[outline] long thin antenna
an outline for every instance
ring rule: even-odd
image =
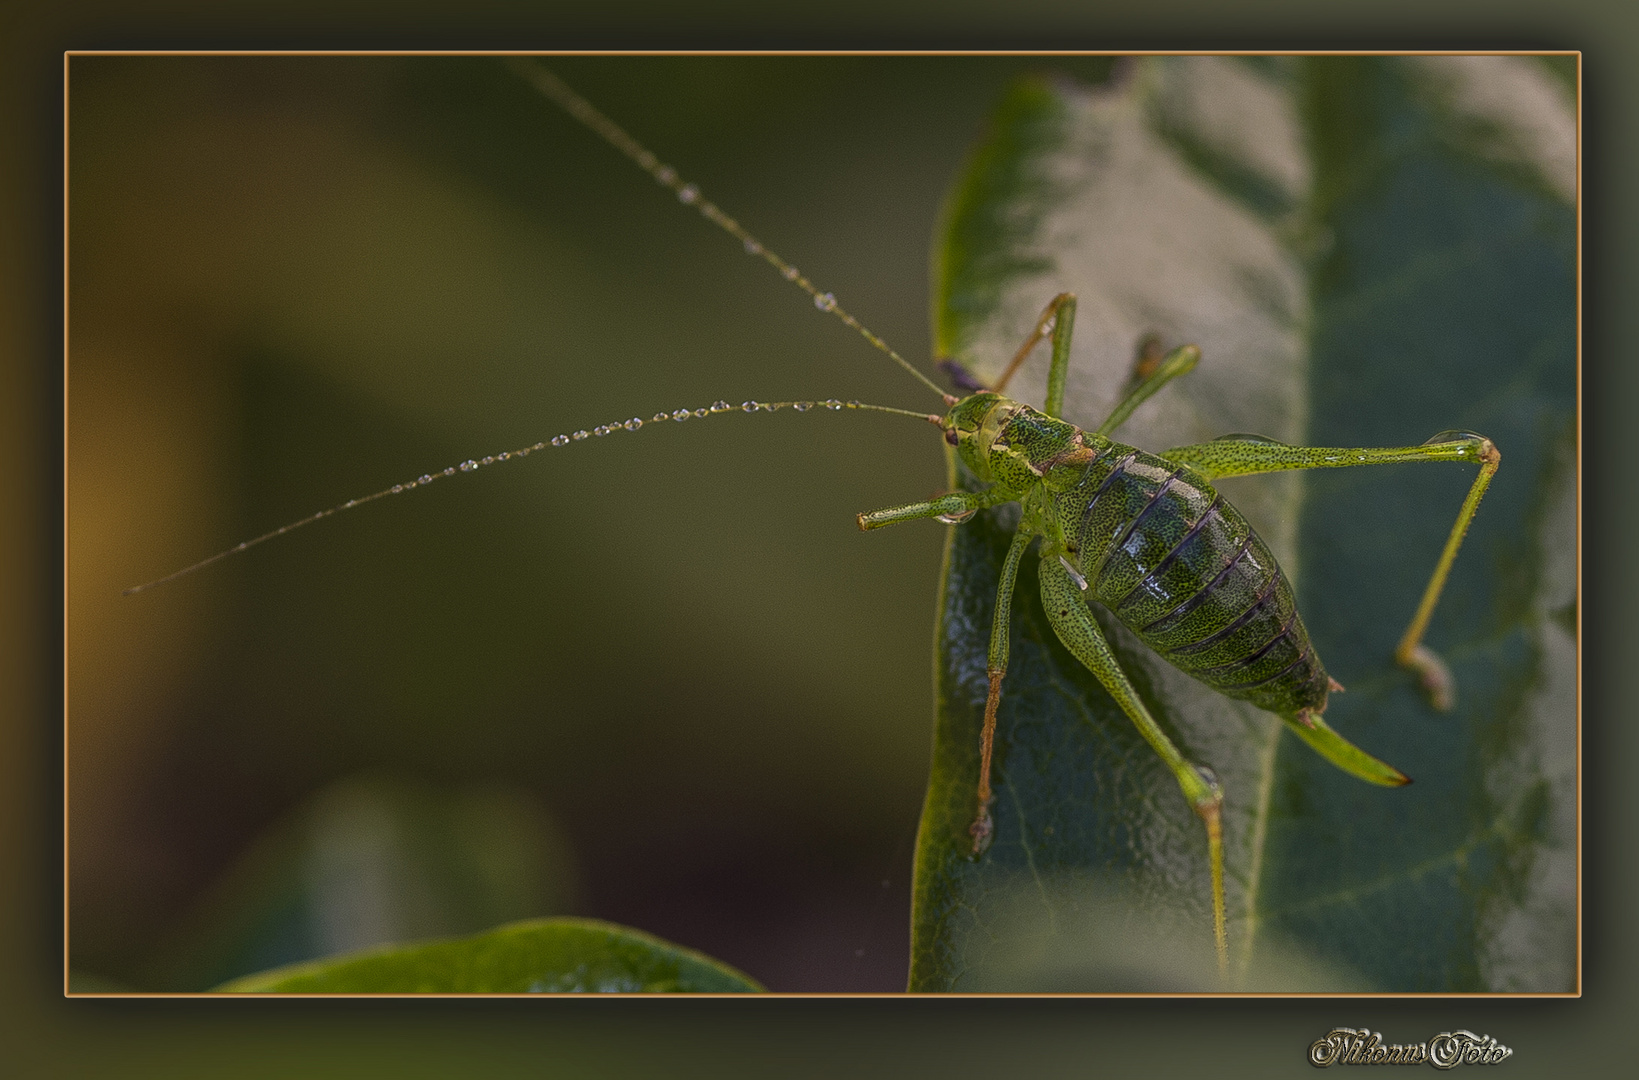
[[[123,595],[129,596],[166,583],[208,566],[220,560],[344,511],[387,497],[425,486],[439,479],[524,457],[534,452],[623,431],[637,431],[647,422],[634,416],[629,419],[557,436],[519,449],[468,460],[359,498],[354,498],[246,541],[158,579],[123,590]],[[670,420],[678,422],[730,412],[774,412],[787,408],[801,413],[817,408],[837,411],[845,409],[869,411],[912,417],[938,426],[942,424],[942,416],[853,401],[843,402],[833,398],[823,401],[758,402],[752,399],[736,407],[720,400],[707,407],[656,413],[647,424]]]
[[[901,356],[893,348],[841,307],[832,293],[823,292],[792,265],[764,245],[702,195],[698,185],[684,181],[673,167],[666,165],[548,69],[521,56],[507,60],[513,70],[559,106],[638,165],[662,185],[673,191],[681,202],[695,207],[702,216],[742,242],[746,253],[763,259],[783,277],[811,296],[817,309],[835,316],[950,404],[952,400],[939,386]]]

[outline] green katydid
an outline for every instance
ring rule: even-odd
[[[1311,450],[1240,437],[1180,448],[1155,458],[1136,458],[1121,464],[1133,451],[1107,439],[1140,401],[1193,365],[1194,352],[1178,349],[1130,394],[1095,434],[1053,422],[1061,410],[1073,322],[1074,300],[1060,298],[1048,307],[1009,371],[993,389],[998,395],[1033,346],[1051,336],[1054,343],[1045,409],[1039,413],[981,391],[959,401],[946,395],[947,415],[932,418],[980,477],[990,470],[997,483],[981,496],[954,492],[943,498],[862,516],[861,525],[870,528],[930,515],[959,521],[984,506],[1019,498],[1025,505],[1025,520],[999,587],[987,727],[992,724],[1006,666],[1008,603],[1018,562],[1033,539],[1043,538],[1043,597],[1076,599],[1083,584],[1098,590],[1103,572],[1114,573],[1107,558],[1093,562],[1067,524],[1068,509],[1077,506],[1087,515],[1110,505],[1076,491],[1054,508],[1046,493],[1090,479],[1101,470],[1096,487],[1106,495],[1140,490],[1128,469],[1158,460],[1174,468],[1167,480],[1156,481],[1177,496],[1185,486],[1207,502],[1184,498],[1179,507],[1151,517],[1188,522],[1187,535],[1163,552],[1155,565],[1127,581],[1128,593],[1112,598],[1117,609],[1140,587],[1155,580],[1169,554],[1174,569],[1186,562],[1175,554],[1186,540],[1206,535],[1213,480],[1216,476],[1393,461],[1448,460],[1481,462],[1482,467],[1399,651],[1402,661],[1416,667],[1433,687],[1441,683],[1439,663],[1421,647],[1422,632],[1463,533],[1496,464],[1495,449],[1478,436],[1437,437],[1435,445],[1384,450]],[[1319,665],[1304,655],[1302,631],[1274,573],[1257,582],[1258,619],[1250,608],[1217,618],[1223,641],[1192,626],[1172,647],[1215,662],[1197,664],[1207,682],[1251,697],[1267,672],[1249,675],[1255,656],[1272,665],[1281,641],[1299,654],[1268,678],[1276,683],[1301,667],[1304,678],[1267,699],[1308,743],[1348,770],[1380,783],[1394,783],[1400,776],[1346,744],[1319,720],[1329,683]],[[1053,609],[1065,613],[1054,628],[1082,661],[1103,680],[1173,772],[1190,803],[1204,816],[1212,849],[1215,929],[1221,957],[1224,939],[1222,865],[1214,824],[1221,795],[1199,765],[1189,762],[1151,720],[1101,643],[1098,631],[1080,602]],[[790,268],[577,96],[537,67],[524,72],[543,90],[635,160],[680,197],[810,293],[819,308],[840,317],[909,370],[915,371],[825,294]],[[584,438],[642,426],[643,418],[632,418],[454,466],[343,504],[230,549],[234,552],[346,508],[451,475]],[[976,779],[978,808],[973,825],[974,845],[981,850],[989,833],[988,733],[984,767]],[[1152,539],[1155,534],[1136,527],[1143,509],[1134,512],[1102,555],[1110,555],[1123,541]],[[1217,596],[1216,579],[1192,563],[1186,576],[1200,587],[1191,596]],[[1280,612],[1272,639],[1251,643],[1248,635],[1272,612]],[[668,414],[674,421],[731,410],[726,402]],[[1253,551],[1253,537],[1230,523],[1224,535],[1238,537],[1236,551]],[[747,412],[814,403],[745,404]],[[1216,572],[1221,575],[1242,564],[1236,557]],[[849,402],[848,406],[921,414]],[[1056,470],[1080,469],[1073,479]],[[1189,505],[1196,505],[1197,517],[1187,518]],[[1201,602],[1192,609],[1205,612],[1211,605]],[[839,409],[843,402],[818,402]],[[1213,653],[1215,643],[1228,651]]]

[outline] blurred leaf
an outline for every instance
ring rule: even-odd
[[[400,941],[471,933],[513,920],[574,910],[578,888],[574,856],[558,825],[530,791],[514,785],[492,783],[445,787],[379,774],[349,776],[320,790],[264,832],[207,894],[151,974],[151,989],[199,990],[249,972]]]
[[[1114,405],[1144,334],[1201,345],[1201,367],[1138,410],[1119,437],[1153,451],[1240,430],[1319,445],[1407,445],[1454,427],[1491,435],[1506,459],[1464,547],[1428,636],[1459,678],[1458,709],[1435,714],[1390,657],[1473,473],[1413,465],[1243,479],[1221,485],[1282,559],[1326,667],[1349,687],[1327,714],[1332,726],[1418,781],[1406,790],[1368,788],[1285,736],[1275,717],[1222,697],[1164,664],[1101,610],[1096,611],[1134,685],[1187,756],[1211,764],[1223,781],[1233,986],[1237,988],[1417,991],[1569,990],[1575,978],[1575,639],[1561,615],[1575,599],[1575,111],[1559,80],[1530,58],[1144,60],[1106,89],[1037,80],[1019,85],[1001,107],[948,206],[935,308],[940,351],[993,378],[1050,296],[1068,289],[1081,298],[1065,417],[1090,428]],[[1091,676],[1061,647],[1042,613],[1031,559],[1021,574],[996,745],[996,841],[981,861],[968,859],[993,592],[1017,510],[1003,507],[950,532],[939,624],[938,715],[932,774],[917,851],[911,989],[1215,989],[1205,835],[1171,776]],[[1040,356],[1010,392],[1039,402],[1048,365]]]
[[[551,919],[517,923],[469,938],[404,946],[290,966],[235,980],[217,988],[226,992],[299,993],[387,993],[754,992],[763,989],[747,976],[698,952],[677,946],[638,931],[590,919]]]

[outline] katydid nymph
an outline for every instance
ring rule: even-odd
[[[1219,476],[1397,461],[1472,461],[1482,466],[1399,653],[1432,684],[1441,685],[1440,666],[1421,646],[1422,633],[1458,544],[1497,461],[1495,449],[1479,436],[1438,437],[1428,446],[1381,450],[1302,449],[1251,437],[1231,437],[1149,456],[1110,439],[1134,407],[1194,364],[1197,352],[1181,346],[1144,377],[1097,431],[1079,430],[1061,418],[1074,321],[1074,299],[1061,296],[1050,303],[1006,375],[958,400],[916,374],[943,401],[940,415],[847,401],[718,404],[666,413],[673,422],[736,411],[761,412],[783,407],[868,408],[930,420],[987,488],[861,515],[860,525],[870,528],[923,517],[940,517],[956,525],[982,508],[1015,501],[1021,504],[1021,526],[998,586],[983,767],[975,778],[971,843],[979,859],[991,834],[989,741],[1005,679],[1013,575],[1030,546],[1039,544],[1044,597],[1060,638],[1108,688],[1172,771],[1188,801],[1203,818],[1213,866],[1214,936],[1222,957],[1226,930],[1216,819],[1222,798],[1205,762],[1192,762],[1152,720],[1108,651],[1086,605],[1083,587],[1142,634],[1151,633],[1163,655],[1212,686],[1277,711],[1300,737],[1348,771],[1379,783],[1399,783],[1404,777],[1344,742],[1320,720],[1331,682],[1308,643],[1288,588],[1262,544],[1210,485]],[[540,68],[523,63],[520,73],[635,161],[676,195],[808,293],[819,309],[840,318],[905,367],[910,367],[823,291],[794,270],[566,87]],[[654,418],[632,417],[557,436],[514,451],[473,459],[346,503],[230,549],[237,551],[338,511],[447,476],[654,422]],[[1013,371],[1049,337],[1053,344],[1047,396],[1039,411],[1004,397]]]

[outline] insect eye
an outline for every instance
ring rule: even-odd
[[[944,438],[947,443],[953,447],[959,445],[959,435],[955,428],[947,428],[944,433]]]

